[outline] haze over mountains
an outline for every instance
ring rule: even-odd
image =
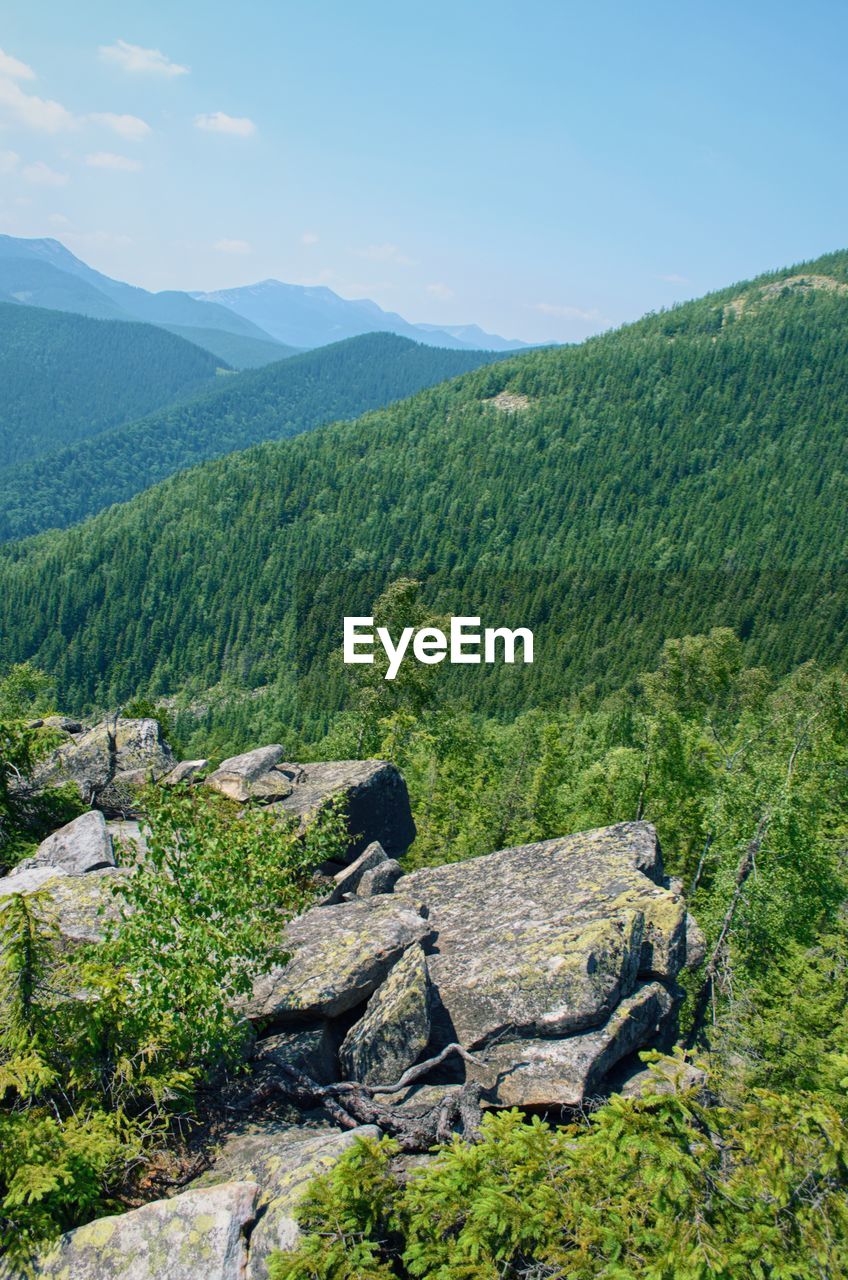
[[[292,353],[292,349],[313,348],[374,331],[395,333],[427,345],[457,350],[483,349],[500,351],[520,348],[523,344],[487,334],[474,325],[444,328],[428,325],[415,325],[367,300],[347,301],[325,287],[312,288],[271,281],[216,293],[190,293],[172,290],[155,293],[117,281],[89,267],[55,239],[25,239],[0,235],[0,299],[103,319],[143,321],[169,329],[211,351],[235,367],[252,367]]]
[[[447,328],[426,324],[411,324],[395,313],[385,311],[369,299],[345,300],[328,288],[291,285],[270,278],[254,285],[208,293],[194,293],[193,297],[228,308],[236,315],[251,321],[280,341],[295,346],[314,346],[375,331],[386,331],[434,346],[502,351],[519,349],[528,345],[516,340],[509,340],[485,332],[476,325],[452,326]]]
[[[281,724],[300,725],[342,703],[345,685],[329,661],[343,614],[364,613],[385,584],[406,574],[421,577],[433,608],[537,629],[536,665],[502,670],[497,679],[476,668],[466,690],[477,706],[501,715],[560,699],[589,684],[619,687],[653,660],[664,638],[727,624],[743,635],[750,658],[783,670],[810,657],[835,661],[847,643],[844,592],[848,367],[848,252],[738,285],[572,348],[537,350],[508,358],[360,419],[237,453],[186,472],[72,529],[9,546],[0,555],[0,628],[5,662],[31,658],[56,677],[66,706],[114,705],[133,693],[208,688],[225,676],[247,687],[274,683]],[[443,672],[448,682],[467,678],[462,668]]]

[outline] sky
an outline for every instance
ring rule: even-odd
[[[808,0],[803,7],[778,0],[674,0],[430,0],[425,4],[352,0],[185,0],[118,6],[112,0],[33,0],[5,9],[0,29],[0,233],[54,237],[99,270],[149,289],[215,290],[266,279],[329,286],[344,297],[367,297],[417,323],[475,323],[505,336],[535,342],[578,340],[686,298],[848,245],[847,79],[848,7],[843,0]]]

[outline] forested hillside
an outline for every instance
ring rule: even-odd
[[[370,334],[219,381],[210,394],[164,409],[153,415],[53,452],[49,457],[0,472],[0,539],[18,538],[46,528],[61,528],[133,495],[181,469],[261,441],[281,439],[335,419],[349,418],[501,357],[491,353],[450,351],[428,348],[389,334]],[[163,332],[162,342],[186,346]],[[42,407],[43,418],[50,422],[49,407]],[[117,330],[130,333],[132,326],[116,326]],[[73,327],[78,318],[66,318]]]
[[[225,676],[246,686],[277,682],[279,709],[294,724],[342,701],[345,682],[327,666],[345,614],[362,612],[388,581],[405,573],[425,579],[425,598],[436,608],[483,615],[490,625],[528,625],[538,630],[535,666],[464,671],[463,687],[480,707],[503,713],[556,700],[592,681],[615,688],[652,661],[663,638],[727,623],[741,633],[751,658],[782,670],[813,655],[829,662],[844,650],[848,401],[848,254],[839,254],[725,291],[570,349],[531,352],[418,395],[401,405],[285,443],[269,444],[181,475],[78,528],[6,550],[0,573],[0,628],[6,661],[31,657],[57,677],[65,705],[119,701],[133,691],[207,687]],[[133,465],[153,448],[154,431]]]
[[[221,360],[235,369],[242,369],[260,367],[283,359],[298,352],[297,348],[289,347],[277,342],[240,334],[233,334],[222,330],[193,328],[189,326],[167,325],[167,330],[211,352]]]
[[[44,455],[159,408],[178,398],[214,384],[219,360],[206,350],[150,325],[101,320],[0,301],[0,469]]]

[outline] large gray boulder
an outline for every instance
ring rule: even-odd
[[[129,872],[122,868],[108,867],[81,875],[71,875],[55,867],[37,867],[0,878],[0,909],[10,894],[21,893],[27,896],[41,891],[45,896],[43,914],[56,925],[60,947],[74,947],[81,944],[102,941],[107,925],[120,918],[120,898],[115,896],[113,889],[121,884]]]
[[[282,1023],[321,1017],[335,1017],[365,1001],[380,984],[406,949],[430,935],[430,927],[413,898],[394,895],[348,901],[334,906],[318,906],[286,925],[282,941],[291,957],[286,965],[276,967],[256,979],[246,1013],[252,1020],[269,1019]]]
[[[431,1022],[430,1017],[431,991],[426,958],[420,945],[408,949],[370,999],[364,1016],[351,1028],[340,1048],[339,1055],[343,1078],[372,1085],[393,1083],[422,1055],[430,1039]]]
[[[502,1041],[483,1051],[484,1068],[469,1067],[470,1074],[487,1086],[490,1099],[502,1106],[563,1106],[575,1108],[598,1092],[607,1075],[619,1060],[661,1037],[673,1010],[674,1001],[670,993],[658,982],[643,985],[619,1004],[604,1024],[595,1029],[563,1038],[537,1038]]]
[[[247,1232],[255,1217],[258,1188],[254,1182],[241,1180],[215,1186],[191,1189],[171,1199],[155,1201],[127,1213],[98,1219],[63,1236],[55,1246],[36,1259],[31,1275],[45,1280],[244,1280],[247,1263]],[[25,1272],[0,1262],[0,1280],[23,1280]]]
[[[620,1001],[633,993],[638,980],[654,977],[672,981],[686,960],[686,909],[680,896],[663,887],[661,857],[653,828],[644,823],[631,823],[511,849],[461,863],[420,870],[398,881],[394,892],[425,902],[435,937],[428,963],[438,1002],[433,1040],[436,1047],[457,1039],[470,1050],[499,1038],[564,1036],[602,1025]]]
[[[243,803],[251,799],[267,801],[277,800],[289,794],[292,789],[290,774],[276,768],[283,755],[283,747],[274,743],[224,760],[215,771],[207,776],[204,781],[205,786],[229,798]]]
[[[289,774],[292,785],[288,794],[271,807],[282,814],[297,820],[302,830],[312,821],[328,801],[340,799],[346,807],[350,837],[346,860],[352,862],[373,842],[379,842],[388,855],[404,853],[415,838],[416,830],[412,817],[406,783],[397,767],[385,761],[338,761],[278,766]]]
[[[13,874],[39,867],[56,867],[72,875],[78,875],[115,864],[111,835],[101,812],[93,810],[83,814],[55,832],[40,844],[35,854],[17,865]]]
[[[320,1174],[327,1172],[359,1138],[380,1138],[379,1130],[369,1125],[345,1131],[299,1129],[261,1132],[230,1137],[223,1145],[212,1168],[192,1185],[207,1187],[222,1179],[236,1179],[258,1184],[257,1221],[251,1234],[245,1280],[268,1280],[268,1257],[276,1250],[290,1251],[297,1245],[300,1235],[295,1216],[297,1207],[311,1181]],[[196,1275],[201,1280],[207,1280],[207,1272],[199,1270]]]
[[[34,772],[33,783],[39,790],[73,783],[83,801],[111,813],[121,814],[131,809],[133,789],[152,778],[156,779],[171,771],[175,764],[170,748],[162,737],[158,722],[153,718],[133,719],[117,719],[104,721],[60,746],[43,761]]]

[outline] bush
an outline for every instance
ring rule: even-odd
[[[527,1123],[517,1110],[485,1116],[480,1142],[467,1146],[457,1139],[401,1186],[390,1174],[394,1143],[362,1141],[311,1187],[298,1213],[305,1235],[295,1253],[275,1255],[268,1270],[272,1280],[382,1280],[385,1276],[436,1280],[555,1280],[730,1280],[745,1275],[761,1280],[838,1280],[848,1275],[848,1132],[836,1111],[810,1094],[790,1098],[759,1091],[738,1110],[704,1107],[690,1094],[653,1095],[638,1099],[614,1097],[583,1124],[554,1129],[537,1118]]]

